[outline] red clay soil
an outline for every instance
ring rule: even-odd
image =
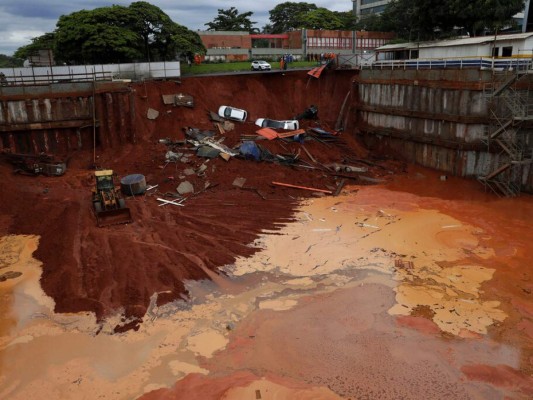
[[[0,192],[0,234],[34,234],[42,236],[35,257],[43,262],[42,287],[56,301],[56,312],[94,311],[99,319],[124,308],[124,326],[117,326],[116,330],[135,328],[144,315],[153,293],[159,292],[158,305],[187,295],[183,281],[193,279],[208,279],[208,272],[256,251],[250,244],[262,230],[274,230],[290,219],[300,197],[317,195],[312,192],[272,186],[272,181],[334,190],[339,181],[331,172],[234,158],[227,162],[220,158],[209,160],[197,157],[193,150],[179,150],[191,155],[189,163],[164,163],[167,147],[159,142],[160,138],[184,139],[183,129],[187,126],[215,130],[206,110],[216,111],[222,103],[246,109],[249,114],[247,123],[236,122],[234,130],[226,133],[223,144],[232,147],[239,144],[242,134],[253,134],[257,128],[252,122],[259,117],[287,119],[301,112],[312,103],[318,105],[320,120],[303,122],[304,127],[318,125],[325,129],[333,128],[344,100],[351,87],[352,71],[327,71],[320,80],[309,79],[304,72],[187,78],[180,82],[150,82],[134,85],[137,143],[103,151],[97,149],[99,167],[111,168],[121,177],[134,173],[144,174],[149,185],[159,185],[157,194],[126,199],[134,220],[132,224],[97,228],[91,204],[91,190],[93,186],[92,152],[78,152],[72,158],[65,176],[57,178],[13,175],[10,165],[0,164],[3,188]],[[339,143],[325,143],[309,139],[304,146],[320,163],[342,162],[344,157],[363,158],[369,156],[347,129],[341,133]],[[181,180],[189,180],[194,186],[196,194],[189,196],[184,207],[160,206],[156,199],[168,192],[175,192]],[[300,158],[314,165],[296,141],[258,141],[274,153],[300,153]],[[161,94],[187,93],[195,97],[195,109],[163,105]],[[385,167],[373,166],[366,175],[380,178],[400,169],[400,165],[387,161]],[[257,188],[260,192],[234,187],[231,182],[238,177],[246,178],[245,188]],[[203,174],[184,177],[184,169],[197,170],[204,162],[207,168]],[[157,120],[149,120],[145,115],[150,107],[160,112]]]

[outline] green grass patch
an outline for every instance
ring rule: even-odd
[[[190,67],[185,63],[181,63],[181,71],[182,75],[192,75],[225,72],[251,71],[251,62],[247,61],[245,62],[236,62],[214,63],[205,63],[198,65],[191,65]],[[297,61],[289,64],[288,69],[299,68],[313,67],[317,66],[317,62],[311,61]],[[271,65],[273,70],[280,69],[280,62],[269,62]]]

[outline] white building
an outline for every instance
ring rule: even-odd
[[[527,58],[531,59],[533,56],[533,32],[525,33],[465,38],[457,39],[426,42],[414,42],[394,44],[382,46],[376,49],[377,55],[377,60],[399,60],[422,59],[446,59],[477,58],[484,57]]]

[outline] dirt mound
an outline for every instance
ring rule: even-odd
[[[301,112],[312,103],[318,105],[320,120],[303,122],[304,128],[318,126],[331,132],[350,86],[353,73],[329,71],[322,79],[309,81],[305,73],[265,74],[184,79],[181,84],[170,82],[150,82],[134,85],[137,143],[98,151],[97,166],[113,169],[120,176],[136,173],[144,174],[149,185],[157,185],[156,194],[129,198],[126,203],[132,210],[134,224],[97,229],[91,203],[92,171],[86,168],[92,164],[92,152],[79,152],[73,156],[66,175],[61,178],[14,176],[7,164],[0,165],[4,188],[1,192],[0,232],[41,235],[40,245],[35,255],[43,264],[42,287],[56,301],[56,312],[94,311],[100,319],[116,309],[124,309],[124,327],[133,328],[146,313],[152,295],[157,291],[159,305],[186,295],[183,281],[189,279],[205,279],[220,266],[234,261],[236,257],[250,255],[256,250],[249,245],[262,230],[275,230],[290,219],[299,198],[316,194],[307,191],[272,186],[273,180],[334,191],[339,181],[339,172],[323,166],[346,159],[357,162],[368,154],[346,130],[331,141],[316,139],[303,142],[309,157],[300,143],[292,140],[257,141],[260,145],[274,154],[296,155],[306,163],[295,166],[233,158],[229,160],[200,158],[186,145],[173,146],[173,150],[187,156],[184,160],[165,164],[165,155],[169,148],[158,140],[169,137],[174,141],[184,140],[184,127],[215,130],[206,112],[224,104],[245,108],[250,115],[247,123],[235,123],[235,129],[217,137],[224,138],[223,144],[229,147],[239,145],[243,135],[254,135],[257,128],[252,122],[259,117],[285,119]],[[163,206],[155,199],[176,191],[176,187],[186,179],[195,188],[181,207],[170,205]],[[162,94],[188,93],[195,98],[195,109],[163,105]],[[368,176],[383,176],[396,169],[396,165],[376,166],[374,161],[357,165],[369,167]],[[231,184],[238,176],[246,179],[243,189]],[[147,118],[149,108],[160,111],[155,121]]]

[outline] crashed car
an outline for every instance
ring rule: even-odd
[[[318,119],[318,108],[314,105],[309,106],[304,112],[295,116],[294,119],[300,120],[303,119]]]
[[[220,106],[218,111],[218,115],[223,118],[230,119],[242,122],[246,120],[247,116],[247,112],[244,110],[228,106],[224,105]]]
[[[281,121],[263,118],[260,118],[255,121],[255,125],[262,127],[266,127],[276,129],[295,130],[299,129],[299,122],[296,120],[283,120]]]

